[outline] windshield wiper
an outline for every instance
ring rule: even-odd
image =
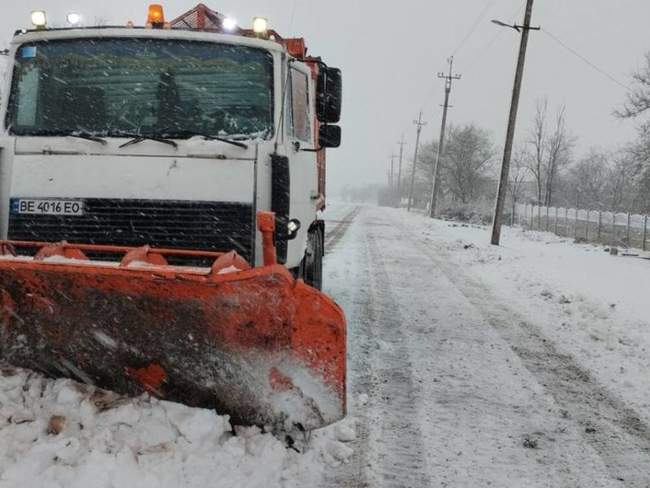
[[[16,135],[29,136],[61,137],[74,137],[99,143],[103,145],[107,145],[107,141],[103,138],[88,132],[83,131],[61,130],[38,130],[40,131],[28,132],[15,132]]]
[[[227,143],[244,149],[248,149],[248,145],[242,142],[237,140],[224,137],[216,136],[211,135],[199,132],[189,131],[185,131],[181,132],[175,132],[172,134],[165,134],[171,136],[176,136],[185,138],[197,137],[201,137],[206,140],[212,140]]]
[[[201,137],[207,140],[212,140],[227,143],[244,149],[248,149],[248,145],[240,141],[232,139],[222,137],[203,134],[198,133],[193,135]]]
[[[65,136],[70,137],[74,137],[99,143],[103,145],[107,145],[107,141],[99,136],[96,136],[90,133],[74,131],[75,132],[69,132],[64,134]]]
[[[121,148],[140,143],[146,140],[156,141],[162,143],[178,148],[178,144],[174,141],[170,139],[162,137],[155,136],[151,136],[139,134],[130,134],[118,133],[113,137],[132,137],[132,139],[126,142],[119,146]]]

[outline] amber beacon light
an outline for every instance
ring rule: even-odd
[[[148,8],[147,26],[150,26],[159,28],[164,26],[165,21],[164,17],[164,13],[162,5],[158,4],[151,4]]]

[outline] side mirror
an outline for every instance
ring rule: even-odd
[[[321,148],[338,148],[341,143],[341,127],[336,125],[321,125],[319,132],[319,144]]]
[[[342,101],[342,75],[340,69],[322,66],[319,72],[317,87],[317,116],[319,121],[326,124],[331,123],[338,123],[341,115]]]

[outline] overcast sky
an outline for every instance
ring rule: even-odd
[[[205,4],[248,25],[253,15],[267,16],[272,27],[283,35],[304,36],[312,54],[322,56],[327,63],[343,69],[345,90],[343,127],[344,145],[329,154],[329,186],[336,188],[347,182],[354,184],[384,181],[390,155],[403,132],[408,139],[407,154],[412,157],[415,135],[413,121],[421,108],[428,123],[423,132],[424,142],[438,137],[444,85],[435,73],[446,68],[446,57],[455,52],[457,72],[464,78],[455,84],[449,121],[455,124],[474,122],[491,131],[498,145],[502,146],[511,92],[519,36],[512,30],[497,27],[489,22],[492,18],[522,22],[525,0],[403,0],[396,2],[361,0],[330,0],[323,2],[300,0],[208,0]],[[624,99],[625,89],[579,60],[544,32],[534,32],[531,37],[517,134],[521,137],[528,127],[535,108],[535,100],[548,94],[551,108],[566,103],[569,127],[578,139],[580,152],[592,146],[607,147],[623,143],[635,137],[634,123],[616,120],[611,113]],[[650,2],[644,0],[537,0],[532,20],[623,84],[628,84],[631,72],[642,63],[644,52],[649,49]],[[23,0],[14,4],[4,0],[0,20],[0,38],[7,45],[15,28],[28,27],[30,10],[37,8],[47,9],[51,20],[62,21],[68,11],[78,11],[88,19],[103,18],[109,23],[122,24],[129,20],[144,24],[147,3],[134,0]],[[169,0],[164,3],[168,17],[173,17],[196,5],[192,0]],[[476,27],[470,38],[466,39],[475,23]]]

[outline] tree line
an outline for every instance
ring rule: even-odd
[[[591,148],[581,155],[576,151],[577,141],[570,128],[568,108],[564,105],[554,106],[548,98],[538,99],[534,116],[524,126],[513,154],[509,184],[509,212],[518,203],[650,214],[650,102],[650,52],[645,57],[644,66],[633,75],[632,88],[623,104],[613,112],[614,117],[637,120],[638,132],[636,139],[627,144],[611,148]],[[451,126],[440,163],[441,173],[441,190],[439,206],[442,216],[479,219],[486,222],[491,219],[502,154],[489,131],[474,124]],[[434,164],[438,149],[438,142],[429,142],[422,145],[418,159],[415,163],[415,182],[413,190],[413,203],[416,208],[426,208],[430,202]],[[401,194],[397,193],[396,175],[379,194],[380,204],[395,206],[405,205],[409,195],[412,162],[406,162],[402,175]]]

